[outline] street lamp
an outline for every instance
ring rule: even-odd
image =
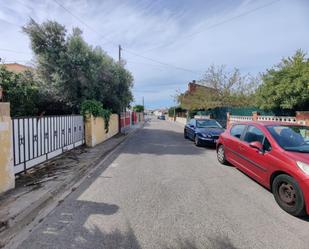
[[[176,103],[176,97],[174,95],[170,95],[173,99],[174,110],[173,119],[174,123],[176,120],[176,105],[177,101]]]

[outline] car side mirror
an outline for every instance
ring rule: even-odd
[[[190,124],[189,126],[192,128],[194,128],[194,125]]]
[[[264,151],[263,146],[259,141],[255,141],[250,143],[249,142],[249,146],[256,149],[261,152],[263,152]]]

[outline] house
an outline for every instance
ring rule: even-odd
[[[155,116],[159,116],[164,115],[168,113],[168,110],[164,109],[156,109],[158,110],[154,110],[153,113]]]
[[[205,94],[207,92],[212,92],[216,90],[213,88],[198,84],[197,84],[195,80],[192,80],[194,81],[188,83],[188,89],[185,93],[185,95],[194,93],[195,92],[198,90],[200,90],[204,92],[205,90]]]
[[[3,63],[5,64],[1,64],[6,68],[6,70],[16,73],[22,73],[26,71],[32,70],[32,67],[31,67],[17,63]]]

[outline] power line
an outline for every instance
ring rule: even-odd
[[[89,25],[78,16],[76,15],[71,11],[63,5],[57,0],[52,0],[67,12],[73,17],[86,27],[98,35],[99,35],[99,37],[104,39],[103,35],[95,29]],[[105,39],[107,41],[103,44],[111,43],[115,45],[113,42]]]
[[[172,67],[169,67],[164,64],[163,65],[161,64],[155,63],[157,64],[146,63],[139,61],[126,60],[124,61],[128,64],[139,64],[147,66],[158,67],[159,67],[159,70],[161,70],[165,68],[166,69],[168,68],[169,69]],[[198,71],[195,72],[202,73],[202,71],[198,72]],[[174,66],[173,67],[175,70]],[[190,70],[189,68],[188,70]]]
[[[24,52],[20,51],[12,50],[10,49],[0,48],[0,51],[3,51],[13,53],[22,54],[26,54],[30,55],[31,53]]]
[[[276,0],[258,7],[242,13],[238,15],[232,17],[222,21],[209,26],[206,28],[202,30],[192,33],[189,35],[182,37],[182,39],[190,38],[204,32],[222,25],[234,20],[252,13],[264,8],[269,7],[269,6],[274,4],[277,2],[282,1],[280,0]],[[171,46],[175,44],[176,43],[178,43],[182,40],[177,40],[172,43],[166,44],[165,44],[149,49],[143,52],[145,53],[162,48]]]
[[[167,66],[176,68],[176,69],[185,71],[193,73],[197,73],[197,72],[192,70],[176,66],[166,63],[158,61],[149,57],[144,56],[123,48],[120,49],[123,50],[124,50],[134,55],[160,64]],[[97,34],[102,35],[94,29],[84,21],[78,16],[64,6],[57,0],[52,0],[76,19],[81,23],[91,30]],[[108,41],[108,43],[111,43],[118,47],[120,45],[115,44],[114,42]],[[200,73],[199,71],[198,73]]]
[[[175,68],[176,69],[189,72],[196,74],[198,73],[199,74],[204,72],[196,71],[189,69],[177,66],[156,60],[149,57],[144,56],[131,51],[126,49],[122,48],[125,52],[126,51],[131,54],[138,57],[149,60],[162,65]]]

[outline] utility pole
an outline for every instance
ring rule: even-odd
[[[121,62],[121,54],[122,48],[120,44],[118,47],[119,52],[118,50],[118,61],[120,65]]]
[[[145,110],[144,99],[144,95],[142,98],[142,104]]]
[[[123,108],[121,105],[120,110],[118,114],[118,132],[121,133],[121,128],[122,124],[121,126],[122,119],[121,117],[123,112]],[[120,44],[119,43],[118,50],[118,62],[120,66],[121,64],[121,51],[122,49]],[[124,111],[124,121],[125,119],[126,114]]]

